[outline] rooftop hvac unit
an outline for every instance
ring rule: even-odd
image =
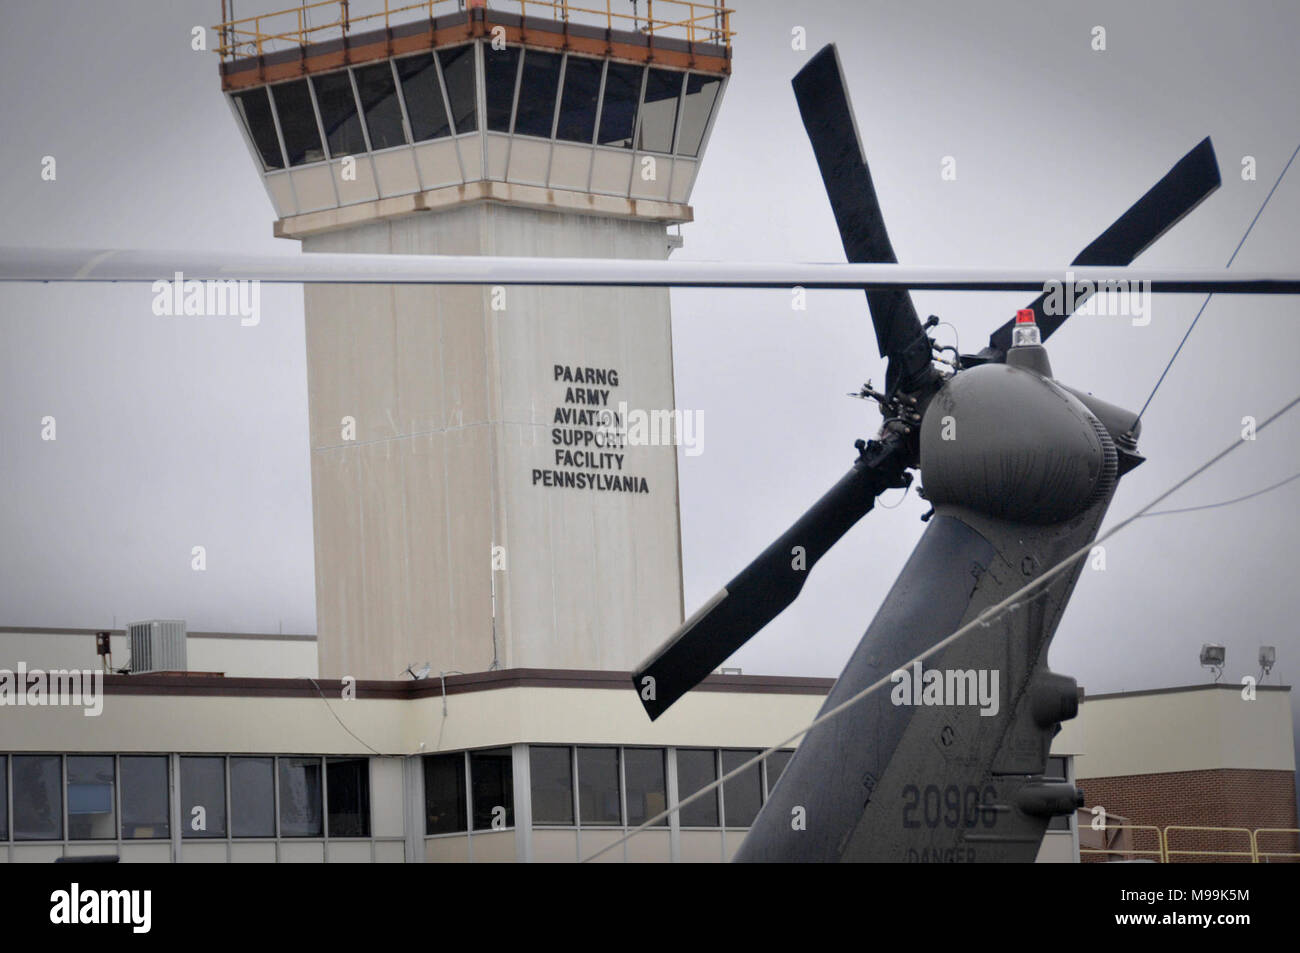
[[[130,668],[132,673],[171,671],[186,671],[186,624],[184,620],[152,620],[143,622],[131,623],[126,627],[130,645]]]

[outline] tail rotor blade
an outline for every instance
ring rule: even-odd
[[[889,487],[906,485],[911,479],[904,471],[908,454],[898,442],[870,444],[851,470],[806,513],[670,637],[635,673],[632,680],[652,721],[696,685],[794,601],[814,564],[874,506],[875,497]]]
[[[801,117],[811,143],[849,263],[897,263],[864,154],[835,45],[831,43],[818,52],[796,75],[792,82]],[[887,390],[897,381],[916,381],[930,369],[931,351],[909,293],[904,290],[866,291],[881,356],[889,360]]]
[[[1169,172],[1075,258],[1072,266],[1129,266],[1139,255],[1219,187],[1221,179],[1211,140],[1207,136],[1171,168]],[[1046,314],[1047,294],[1042,294],[1030,305],[1044,340],[1065,323],[1071,312]],[[997,360],[1010,348],[1014,318],[991,334],[989,350]],[[1076,304],[1083,302],[1082,288],[1076,286],[1076,294],[1067,298]]]

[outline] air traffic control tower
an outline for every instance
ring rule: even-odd
[[[630,670],[681,624],[683,612],[676,447],[627,444],[606,433],[609,416],[674,408],[669,292],[650,288],[307,285],[305,312],[320,675],[392,680],[410,666],[471,673],[497,668]],[[668,226],[692,220],[690,195],[730,70],[730,11],[712,2],[606,0],[501,2],[429,0],[396,8],[401,0],[331,0],[236,20],[224,0],[220,39],[222,84],[278,216],[274,233],[318,252],[665,258],[674,244]]]

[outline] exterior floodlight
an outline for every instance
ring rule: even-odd
[[[1270,674],[1276,660],[1276,650],[1274,646],[1260,646],[1258,660],[1263,676],[1266,677]]]
[[[1214,670],[1215,674],[1214,682],[1217,682],[1221,676],[1226,657],[1226,649],[1221,645],[1206,643],[1200,649],[1200,666]]]

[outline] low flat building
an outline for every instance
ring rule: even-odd
[[[402,862],[579,861],[615,844],[628,832],[813,721],[832,679],[713,675],[654,723],[647,719],[626,672],[521,669],[385,682],[302,677],[246,677],[250,668],[299,664],[305,638],[189,632],[188,657],[217,671],[103,676],[100,690],[89,683],[80,704],[10,706],[0,718],[0,860],[47,862],[63,856],[116,854],[124,861]],[[701,800],[600,856],[602,861],[724,861],[730,859],[790,757],[784,749]],[[92,670],[96,665],[94,630],[0,629],[0,671]],[[1069,861],[1078,858],[1072,818],[1055,820],[1039,859]],[[1049,773],[1070,780],[1069,725],[1058,738]],[[123,633],[113,633],[114,659],[127,658]]]
[[[1240,684],[1214,684],[1090,696],[1081,708],[1079,721],[1085,749],[1076,760],[1076,772],[1085,795],[1085,809],[1079,813],[1086,861],[1110,858],[1157,859],[1162,836],[1168,861],[1251,860],[1253,851],[1261,861],[1300,860],[1297,833],[1296,770],[1289,687],[1259,684],[1250,691]],[[1091,828],[1103,810],[1108,821],[1106,839]]]
[[[626,672],[526,668],[373,682],[319,677],[314,671],[312,637],[187,632],[190,672],[95,676],[81,685],[81,697],[57,699],[53,678],[43,699],[0,693],[0,861],[47,862],[64,856],[114,854],[126,862],[391,862],[580,861],[610,847],[600,861],[729,861],[790,757],[786,749],[629,840],[628,832],[813,721],[832,679],[714,674],[655,722],[648,721]],[[1076,816],[1054,818],[1038,855],[1043,863],[1109,859],[1284,860],[1295,851],[1296,806],[1289,687],[1259,686],[1249,701],[1237,685],[1209,685],[1088,697],[1054,740],[1047,775],[1081,785],[1088,805]],[[0,673],[98,670],[94,630],[0,629]],[[128,657],[123,633],[113,633],[114,660]],[[1095,831],[1096,807],[1104,808],[1107,831]],[[268,668],[278,677],[249,677]]]

